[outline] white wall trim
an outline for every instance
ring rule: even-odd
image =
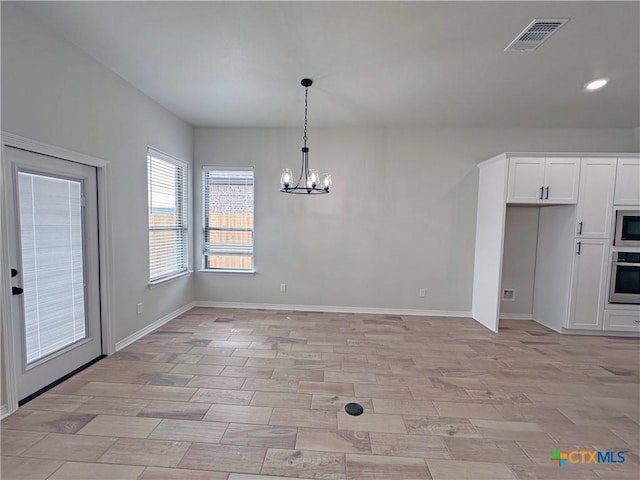
[[[119,351],[134,342],[181,315],[194,307],[194,303],[192,302],[185,305],[164,316],[147,326],[137,331],[125,338],[115,343],[115,352]]]
[[[344,306],[295,305],[287,304],[250,303],[210,301],[195,301],[192,306],[197,307],[223,308],[244,309],[255,309],[318,312],[341,313],[375,314],[398,315],[423,316],[450,317],[466,317],[471,318],[471,311],[424,310],[412,309],[386,308],[352,307]]]
[[[499,318],[499,319],[522,320],[531,320],[535,321],[535,320],[532,314],[512,313],[500,313]]]
[[[9,412],[6,404],[2,404],[0,407],[0,419],[3,419],[9,415]]]

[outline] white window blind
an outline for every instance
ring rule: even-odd
[[[203,211],[204,239],[203,243],[204,269],[214,270],[252,271],[254,267],[253,241],[254,237],[254,172],[252,167],[243,168],[203,167]]]
[[[187,165],[179,160],[149,148],[148,153],[148,205],[150,282],[156,282],[188,270],[188,230],[187,213],[188,201],[187,192],[188,188]]]
[[[18,175],[20,229],[25,320],[26,360],[28,364],[38,360],[86,337],[83,242],[82,182],[46,176],[20,171]]]

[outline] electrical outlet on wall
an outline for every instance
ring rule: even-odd
[[[419,290],[419,297],[426,297],[426,289],[422,288],[420,289]]]
[[[138,303],[136,309],[138,315],[142,314],[143,310],[143,303]]]
[[[507,301],[515,301],[515,298],[516,290],[512,288],[503,288],[502,291],[502,300]]]
[[[282,283],[281,285],[280,283],[280,292],[282,293],[286,293],[287,289],[287,287],[286,283]]]

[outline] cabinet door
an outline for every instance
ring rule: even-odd
[[[580,176],[579,196],[577,210],[577,228],[576,233],[578,237],[610,239],[615,180],[616,158],[584,158],[581,165]]]
[[[507,202],[524,204],[529,203],[540,203],[541,189],[543,185],[544,171],[544,164],[545,160],[542,158],[527,158],[510,158],[509,172],[508,193]]]
[[[640,158],[619,158],[617,171],[614,203],[617,205],[640,205]]]
[[[609,270],[608,254],[609,250],[608,240],[590,239],[576,240],[571,287],[571,300],[567,328],[594,330],[603,330],[603,321],[604,307],[606,300],[606,281]]]
[[[545,163],[543,184],[545,189],[544,194],[543,203],[564,204],[577,204],[580,163],[580,159],[576,158],[547,158]]]

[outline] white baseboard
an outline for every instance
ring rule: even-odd
[[[6,404],[2,404],[0,407],[0,419],[3,419],[9,415],[9,412]]]
[[[500,313],[499,318],[501,320],[531,320],[535,321],[535,320],[532,314],[507,313]]]
[[[230,302],[208,301],[196,301],[191,304],[195,307],[225,308],[240,309],[259,309],[272,310],[295,311],[318,312],[341,313],[375,314],[396,315],[425,316],[448,317],[466,317],[471,318],[471,311],[424,310],[389,308],[378,308],[335,306],[302,305],[282,304],[250,303]]]
[[[159,319],[129,336],[115,343],[115,348],[116,352],[124,348],[139,339],[159,328],[165,324],[194,307],[194,303],[193,302],[183,306]]]

